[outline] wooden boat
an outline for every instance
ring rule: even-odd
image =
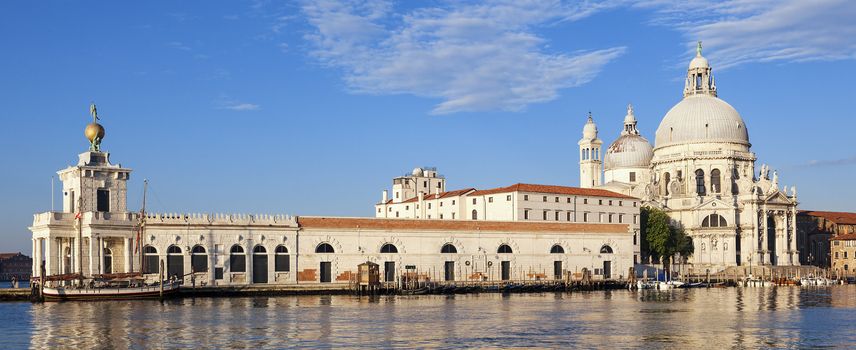
[[[45,301],[89,301],[112,300],[153,299],[172,297],[180,290],[180,284],[176,283],[165,283],[161,289],[161,285],[149,285],[141,284],[137,286],[114,284],[110,284],[91,288],[87,287],[83,288],[71,287],[43,287],[43,295]]]

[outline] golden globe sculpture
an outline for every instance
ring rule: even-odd
[[[99,118],[97,114],[97,108],[93,102],[90,107],[90,113],[93,118],[93,122],[87,125],[84,132],[85,136],[90,143],[90,151],[100,151],[100,144],[103,139],[105,135],[105,130],[103,126],[98,123]]]

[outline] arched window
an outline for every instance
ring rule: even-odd
[[[702,227],[706,228],[711,227],[726,227],[727,223],[726,219],[720,215],[716,214],[711,214],[703,219],[702,223]]]
[[[711,192],[714,193],[720,193],[721,191],[721,184],[720,173],[719,169],[713,169],[711,172]]]
[[[380,250],[381,253],[398,253],[397,247],[395,245],[387,243],[382,246]]]
[[[664,180],[664,193],[665,195],[669,195],[669,189],[668,187],[670,179],[670,174],[669,172],[665,172],[663,180]]]
[[[236,244],[231,247],[230,252],[229,262],[230,272],[246,272],[246,256],[244,250],[241,246]]]
[[[563,248],[558,244],[551,246],[550,254],[564,254],[565,252]]]
[[[472,213],[472,220],[476,220],[478,219],[478,215],[477,210],[473,210]]]
[[[705,188],[704,171],[700,169],[695,170],[696,180],[696,185],[697,189],[696,191],[699,196],[701,196],[705,195]]]
[[[318,253],[334,253],[334,249],[330,244],[326,243],[321,243],[316,247],[315,252]]]
[[[504,254],[509,254],[513,253],[512,249],[509,245],[505,244],[501,244],[503,245],[500,245],[497,251],[497,253]]]
[[[184,257],[181,248],[176,245],[172,245],[167,248],[166,269],[167,276],[183,277],[184,273]]]
[[[147,274],[154,274],[159,273],[159,257],[157,251],[157,249],[152,246],[145,246],[143,250],[144,254],[144,263],[143,272]]]
[[[611,254],[613,253],[613,249],[608,245],[603,245],[600,250],[600,253],[605,254]]]
[[[285,272],[290,271],[290,256],[286,247],[282,245],[280,245],[275,248],[275,271],[281,272]]]
[[[266,249],[264,246],[260,245],[256,245],[253,250],[253,253],[256,254],[266,254]]]
[[[197,245],[192,248],[191,253],[191,265],[194,272],[204,272],[208,270],[208,259],[206,251],[204,247],[200,245]]]
[[[455,246],[449,243],[447,243],[443,245],[441,249],[441,253],[457,254],[457,250]]]
[[[104,248],[103,251],[103,272],[106,274],[111,274],[112,272],[112,251],[108,248]]]

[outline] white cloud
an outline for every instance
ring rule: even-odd
[[[682,32],[689,41],[704,40],[704,46],[710,48],[705,54],[719,67],[723,68],[751,62],[796,62],[856,59],[856,0],[789,0],[785,1],[763,0],[734,0],[722,2],[706,1],[649,0],[636,3],[637,7],[655,9],[652,23],[674,27]]]
[[[314,31],[304,37],[313,45],[312,55],[325,64],[342,70],[347,87],[354,92],[374,94],[409,94],[442,99],[432,112],[437,114],[465,111],[502,110],[517,111],[532,103],[548,101],[557,97],[559,89],[582,85],[595,78],[604,65],[625,53],[625,47],[613,47],[578,52],[547,52],[547,41],[535,33],[536,29],[586,17],[613,4],[605,3],[579,5],[553,1],[489,1],[485,4],[447,3],[441,7],[413,9],[403,14],[395,14],[391,2],[374,0],[355,0],[343,3],[331,1],[304,3],[302,9]]]
[[[236,103],[238,104],[233,104],[225,106],[223,107],[226,109],[237,111],[251,111],[260,109],[260,106],[256,104],[246,103]]]

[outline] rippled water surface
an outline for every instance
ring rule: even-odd
[[[817,288],[804,287],[696,289],[661,292],[602,291],[592,292],[502,295],[498,294],[362,298],[347,296],[316,296],[178,299],[169,301],[83,302],[32,304],[23,302],[0,303],[3,348],[157,348],[170,347],[195,348],[372,347],[395,348],[420,347],[445,348],[453,347],[652,348],[753,348],[856,347],[856,285]]]

